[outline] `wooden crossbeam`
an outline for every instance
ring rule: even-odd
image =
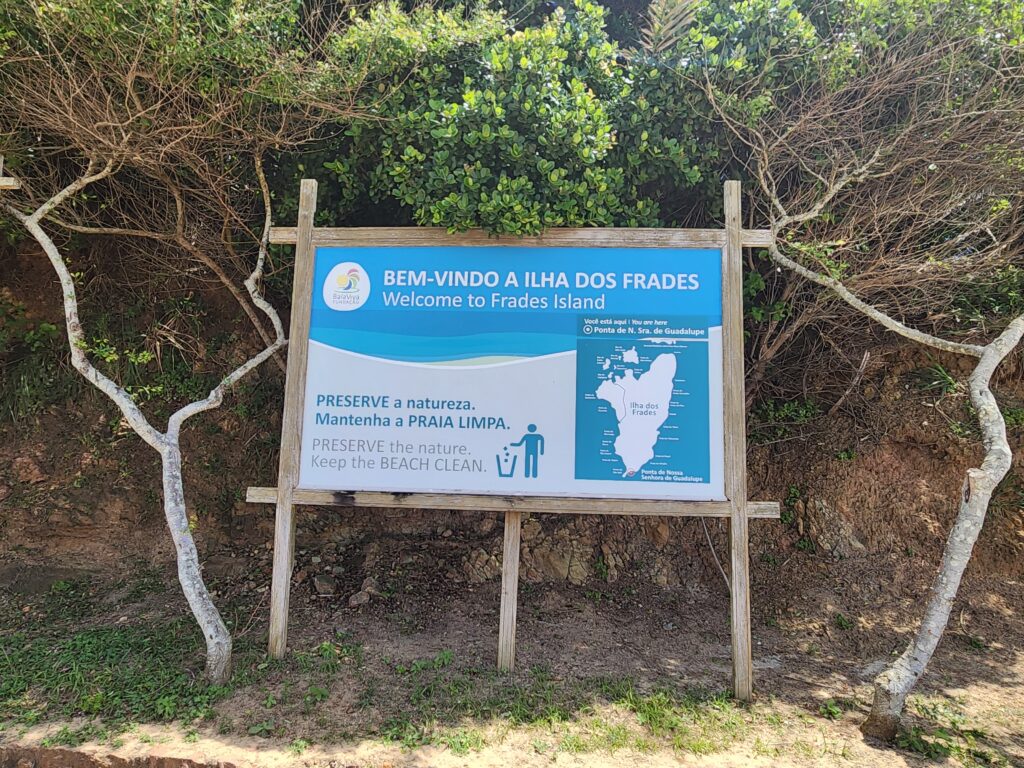
[[[17,178],[5,176],[3,171],[4,159],[2,155],[0,155],[0,190],[15,190],[21,188],[21,182]]]
[[[668,501],[670,500],[501,496],[497,495],[456,495],[444,494],[311,490],[297,489],[291,492],[290,499],[293,505],[418,509],[435,509],[488,512],[506,512],[510,511],[573,514],[608,514],[632,516],[688,517],[731,517],[730,501]],[[753,518],[776,519],[781,515],[779,502],[762,501],[747,503],[748,516]],[[273,504],[278,503],[278,492],[276,487],[248,487],[246,497],[247,502]]]
[[[624,229],[599,228],[564,230],[553,229],[539,237],[507,237],[498,239],[481,230],[450,234],[439,228],[404,227],[383,229],[377,228],[351,227],[347,228],[316,228],[313,233],[313,246],[349,246],[372,245],[378,242],[386,231],[388,246],[404,246],[443,245],[447,247],[472,246],[547,247],[558,246],[595,247],[698,247],[721,248],[727,246],[727,231],[722,229],[693,229],[681,230],[648,228]],[[743,247],[766,247],[771,241],[770,230],[743,229],[741,239]],[[298,236],[296,227],[272,227],[270,233],[270,242],[276,244],[295,244]]]

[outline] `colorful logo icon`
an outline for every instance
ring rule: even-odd
[[[336,280],[338,289],[344,292],[353,292],[358,291],[361,278],[361,271],[358,267],[354,267],[346,273],[339,274]]]
[[[331,309],[337,311],[350,311],[360,308],[368,300],[370,293],[370,281],[368,275],[359,263],[349,262],[343,262],[333,267],[328,274],[323,287],[323,298],[326,305]]]

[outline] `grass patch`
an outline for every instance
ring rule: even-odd
[[[1001,409],[1004,420],[1008,429],[1015,429],[1024,427],[1024,407],[1006,407]]]
[[[969,768],[984,766],[994,766],[998,768],[1008,768],[1011,764],[1007,758],[987,744],[988,735],[983,729],[969,726],[964,712],[945,701],[930,701],[915,697],[911,702],[912,711],[923,721],[922,725],[911,725],[901,730],[897,737],[897,746],[930,759],[940,761],[951,757]]]
[[[792,436],[795,430],[813,421],[820,413],[820,409],[816,403],[809,399],[794,399],[792,400],[769,400],[756,405],[751,414],[750,441],[756,444],[766,444],[786,439]]]
[[[636,715],[638,721],[648,729],[652,735],[670,740],[674,749],[703,756],[723,750],[738,739],[746,729],[746,723],[735,702],[724,693],[712,693],[699,691],[680,694],[664,689],[645,695],[638,694],[630,687],[623,698],[616,702]]]
[[[942,364],[935,364],[916,371],[913,375],[914,380],[920,390],[942,396],[949,395],[959,392],[963,386]]]
[[[198,670],[190,668],[202,659],[199,632],[183,620],[152,626],[102,627],[87,629],[60,637],[30,637],[23,633],[0,635],[0,719],[29,724],[57,718],[94,717],[106,723],[190,720],[210,715],[212,705],[226,694],[226,689],[204,683]]]
[[[452,669],[425,661],[421,664],[403,665],[395,670],[397,682],[405,685],[410,704],[384,722],[379,731],[380,739],[411,749],[428,744],[448,747],[458,754],[481,749],[485,742],[479,730],[464,727],[467,721],[538,732],[533,741],[537,753],[560,752],[575,754],[629,750],[647,753],[659,747],[702,756],[724,750],[748,730],[746,714],[724,693],[662,689],[640,694],[629,680],[594,679],[575,682],[555,681],[544,669],[533,669],[525,679],[513,683],[491,671]],[[461,724],[453,729],[448,724]]]
[[[526,732],[538,751],[546,754],[668,750],[704,755],[727,748],[746,733],[752,716],[723,693],[667,688],[642,691],[629,679],[557,679],[540,666],[512,679],[491,669],[458,664],[455,654],[447,650],[411,662],[379,659],[368,665],[363,644],[343,631],[276,660],[265,658],[262,636],[236,639],[234,678],[227,687],[212,686],[203,679],[204,639],[189,617],[154,619],[142,624],[85,627],[74,615],[95,623],[98,587],[76,582],[58,582],[39,600],[34,612],[60,619],[60,626],[25,618],[14,632],[0,633],[0,727],[54,722],[61,727],[48,737],[53,745],[76,747],[87,741],[112,740],[138,723],[182,723],[186,740],[197,740],[201,721],[213,722],[220,731],[281,740],[281,747],[299,755],[312,744],[351,738],[376,738],[410,750],[429,743],[461,756],[476,752],[512,728]],[[358,714],[353,717],[353,732],[337,732],[332,707],[345,691],[352,690]],[[253,698],[244,714],[218,716],[218,703],[235,693]],[[147,579],[138,592],[152,595],[157,580]]]

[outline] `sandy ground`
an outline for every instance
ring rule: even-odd
[[[357,609],[295,589],[290,648],[309,649],[340,631],[359,641],[365,661],[358,672],[344,673],[331,685],[329,698],[313,713],[297,707],[276,709],[277,732],[266,737],[248,736],[246,726],[265,716],[258,702],[269,693],[284,697],[296,681],[284,673],[238,691],[216,706],[217,720],[188,736],[181,726],[140,726],[121,737],[123,744],[84,745],[83,753],[122,758],[180,757],[210,764],[317,767],[450,766],[883,766],[926,765],[931,761],[913,752],[863,740],[857,728],[870,706],[870,679],[904,642],[922,591],[921,578],[889,578],[888,589],[853,588],[868,583],[866,572],[900,565],[877,558],[814,564],[821,577],[792,584],[784,564],[775,581],[754,591],[756,699],[749,707],[735,708],[730,729],[706,755],[662,742],[642,748],[610,746],[599,740],[577,750],[565,748],[571,733],[586,738],[625,718],[624,712],[597,700],[575,707],[567,722],[510,726],[505,718],[464,716],[439,723],[445,728],[470,728],[481,740],[465,754],[438,744],[406,748],[375,735],[384,708],[392,714],[416,713],[415,703],[403,704],[393,669],[450,650],[453,659],[446,675],[494,667],[499,584],[434,586],[427,601],[414,574],[403,588]],[[596,678],[628,679],[640,692],[663,688],[725,690],[730,680],[730,652],[725,589],[656,588],[623,581],[600,592],[568,586],[527,586],[521,595],[515,680],[526,685],[535,669],[544,668],[556,687]],[[946,764],[1024,766],[1024,664],[1020,583],[997,580],[969,584],[959,601],[951,628],[909,709],[908,726],[928,736],[952,722],[984,732],[973,745],[940,760]],[[59,729],[60,723],[0,734],[0,745],[36,745]],[[375,704],[359,706],[359,690],[371,678],[377,687]],[[842,704],[834,720],[822,715],[822,706],[830,701]],[[311,744],[299,753],[289,746],[300,736]],[[259,621],[246,631],[259,638],[263,630]],[[840,626],[834,617],[840,612],[849,619]]]

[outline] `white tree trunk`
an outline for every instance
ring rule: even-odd
[[[6,206],[8,212],[23,224],[47,256],[61,284],[66,329],[72,366],[115,404],[133,430],[161,455],[165,517],[176,549],[179,582],[192,612],[204,635],[207,651],[206,672],[211,682],[225,684],[231,675],[232,639],[204,583],[194,540],[190,529],[184,493],[180,444],[180,431],[183,424],[190,417],[219,406],[227,389],[270,357],[286,344],[282,324],[276,310],[259,294],[259,284],[266,259],[271,221],[270,198],[260,158],[256,157],[256,171],[260,181],[266,208],[263,234],[256,266],[244,284],[254,304],[270,318],[276,334],[275,341],[231,372],[203,399],[189,403],[171,415],[166,432],[162,433],[151,424],[126,390],[93,366],[85,351],[85,338],[78,312],[77,293],[74,281],[56,245],[41,226],[41,221],[55,208],[89,185],[110,175],[114,164],[109,162],[97,172],[92,162],[83,175],[55,195],[28,216],[12,206]]]
[[[985,454],[981,467],[969,469],[962,489],[958,514],[946,544],[941,564],[931,588],[929,599],[920,627],[902,655],[875,679],[872,711],[861,727],[863,734],[891,742],[896,736],[907,697],[922,676],[945,630],[960,583],[983,525],[992,493],[1011,467],[1012,455],[1006,436],[1005,422],[990,388],[990,381],[998,365],[1019,343],[1024,332],[1024,315],[1013,321],[1002,334],[984,349],[979,362],[969,379],[970,399],[975,409],[982,432]]]
[[[176,549],[178,577],[184,594],[195,618],[203,632],[207,650],[206,665],[206,676],[216,684],[227,684],[231,674],[232,638],[209,594],[202,577],[198,555],[190,527],[184,495],[179,434],[175,432],[166,434],[161,456],[165,517]]]

